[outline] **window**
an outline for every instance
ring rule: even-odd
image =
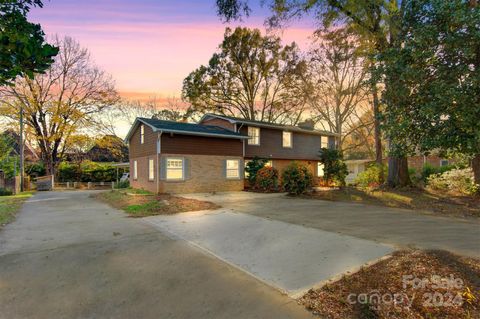
[[[184,160],[181,158],[167,158],[166,161],[166,179],[169,180],[183,180],[184,178]]]
[[[248,144],[251,145],[260,145],[260,129],[256,127],[248,127],[248,137],[249,135]]]
[[[154,180],[155,176],[154,165],[154,161],[153,159],[149,159],[148,172],[149,180],[152,181]]]
[[[273,163],[272,160],[270,160],[265,163],[265,167],[273,167]]]
[[[292,146],[292,133],[290,132],[283,131],[282,140],[282,144],[284,148],[291,148]]]
[[[441,166],[445,166],[449,165],[449,161],[445,159],[441,159],[440,162],[440,166],[443,167]]]
[[[323,177],[324,175],[324,164],[319,162],[317,164],[317,177]]]
[[[136,180],[137,180],[138,176],[137,166],[137,162],[136,159],[133,163],[133,179]]]
[[[329,148],[328,137],[326,136],[321,136],[321,148]]]
[[[140,143],[143,144],[144,144],[144,127],[143,123],[140,127]]]
[[[226,160],[226,178],[229,179],[238,179],[240,176],[240,170],[239,172],[240,165],[239,160]]]

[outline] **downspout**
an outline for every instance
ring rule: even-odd
[[[161,139],[162,131],[161,131],[157,133],[157,143],[156,162],[156,192],[158,195],[159,191],[159,184],[160,170],[159,155],[161,152]]]
[[[243,160],[245,160],[245,139],[242,139],[243,149]],[[239,133],[240,133],[240,131],[244,124],[242,122],[239,128],[238,129],[237,131],[237,123],[235,123],[235,131]]]

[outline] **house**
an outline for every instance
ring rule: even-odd
[[[333,133],[315,130],[312,123],[303,123],[298,126],[283,125],[206,113],[197,124],[185,123],[143,118],[137,118],[125,140],[129,145],[130,181],[132,187],[145,189],[158,193],[175,193],[229,191],[243,190],[244,184],[244,164],[255,157],[269,158],[269,164],[281,171],[294,160],[306,165],[314,176],[321,177],[324,171],[318,160],[320,147],[334,148],[337,135]]]
[[[359,173],[360,173],[366,170],[369,165],[375,162],[375,160],[373,159],[356,159],[354,160],[345,160],[345,164],[346,164],[348,170],[348,174],[345,180],[347,184],[353,184],[355,180]]]

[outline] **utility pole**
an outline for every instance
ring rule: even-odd
[[[20,108],[20,113],[19,117],[20,121],[20,129],[19,136],[20,142],[19,146],[20,166],[20,189],[22,193],[24,190],[24,133],[23,112],[23,105],[21,105]]]

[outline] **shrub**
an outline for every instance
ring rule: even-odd
[[[84,161],[79,164],[75,163],[64,162],[60,163],[58,170],[58,178],[60,182],[74,181],[87,182],[110,182],[116,180],[116,168],[109,164],[103,163],[99,163],[88,161]]]
[[[479,192],[479,186],[474,183],[473,171],[469,168],[465,169],[454,169],[447,171],[443,173],[433,174],[428,177],[427,182],[429,188],[436,190],[455,192],[471,195]]]
[[[435,174],[441,174],[448,171],[457,168],[453,165],[448,165],[437,167],[434,166],[429,163],[425,163],[422,168],[421,177],[421,178],[425,184],[426,183],[428,178],[432,175]]]
[[[257,171],[256,175],[255,184],[255,189],[258,189],[264,191],[277,191],[278,189],[278,181],[279,175],[278,170],[272,167],[268,167],[266,166]]]
[[[119,182],[115,184],[115,188],[120,189],[128,188],[130,187],[129,180],[125,180],[123,181],[119,181]]]
[[[9,196],[13,194],[13,192],[11,190],[3,188],[0,188],[0,196]]]
[[[345,186],[345,179],[348,174],[348,169],[346,165],[343,161],[343,157],[342,153],[338,150],[333,149],[321,148],[320,155],[320,160],[324,165],[324,178],[328,183],[332,183],[337,186]]]
[[[45,166],[43,162],[35,162],[37,163],[32,163],[26,164],[25,171],[29,176],[36,177],[41,176],[45,176],[46,172],[46,170]]]
[[[313,183],[313,176],[308,170],[306,166],[300,165],[296,162],[291,162],[283,172],[282,177],[282,181],[284,190],[293,195],[297,195],[302,194],[308,191],[312,187]]]
[[[245,169],[248,181],[250,186],[253,187],[255,186],[257,172],[265,166],[265,165],[268,161],[267,159],[263,159],[258,157],[254,157],[252,160],[247,163]]]
[[[368,166],[366,170],[358,174],[355,180],[355,184],[361,187],[379,187],[382,181],[381,175],[383,170],[384,177],[387,174],[386,170],[386,166],[377,164],[376,163]]]

